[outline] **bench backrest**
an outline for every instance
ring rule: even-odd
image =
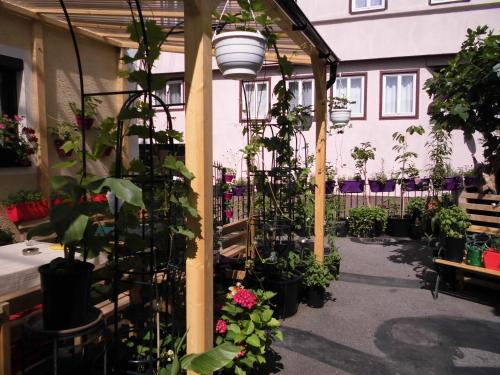
[[[469,215],[472,224],[468,230],[469,232],[480,233],[485,233],[497,236],[500,236],[500,195],[492,194],[469,193],[464,191],[459,195],[459,206],[463,208]]]

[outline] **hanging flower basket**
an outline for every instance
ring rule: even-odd
[[[370,180],[368,181],[370,189],[371,192],[376,193],[387,192],[391,192],[395,191],[396,181],[392,179],[390,179],[383,183],[377,180]]]
[[[54,140],[54,145],[59,158],[61,159],[65,159],[69,157],[73,154],[73,150],[68,151],[70,152],[65,152],[62,148],[62,147],[65,143],[66,142],[62,139],[58,139],[60,138]]]
[[[230,173],[226,173],[223,178],[225,183],[231,183],[235,177],[235,174]]]
[[[408,191],[424,191],[428,190],[430,182],[430,178],[420,178],[416,179],[403,179],[403,187],[402,185],[403,190]]]
[[[462,187],[462,182],[460,177],[458,176],[454,176],[452,177],[446,177],[444,181],[442,186],[442,190],[456,191],[461,189]]]
[[[364,181],[360,180],[345,180],[339,182],[339,189],[341,193],[362,193],[364,190]]]
[[[349,109],[344,108],[340,109],[331,109],[330,112],[330,119],[333,124],[346,124],[350,121],[351,117],[351,110]]]
[[[47,200],[43,199],[41,200],[21,203],[17,203],[6,207],[6,212],[8,217],[11,222],[15,223],[40,219],[46,217],[48,214],[48,204]]]
[[[91,129],[92,126],[94,122],[94,118],[87,117],[83,118],[79,115],[76,115],[76,122],[79,129],[83,129],[87,130]]]
[[[224,200],[227,201],[231,201],[233,197],[233,192],[231,191],[225,191],[223,195]]]
[[[214,36],[213,45],[215,52],[215,56],[219,70],[221,71],[224,78],[238,80],[251,80],[255,79],[263,64],[266,48],[266,38],[257,32],[241,31],[228,31]]]

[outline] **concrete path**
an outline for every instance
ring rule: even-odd
[[[480,290],[470,290],[469,295],[474,297],[481,293],[481,303],[440,293],[438,300],[433,300],[428,285],[433,283],[433,272],[427,268],[431,266],[431,251],[422,244],[410,241],[391,242],[382,244],[366,244],[354,239],[342,238],[337,240],[343,259],[341,266],[341,279],[329,288],[332,300],[321,309],[312,309],[302,304],[297,314],[283,322],[285,342],[274,345],[279,357],[275,372],[288,375],[301,374],[321,375],[334,374],[375,375],[391,374],[412,375],[454,374],[465,375],[500,375],[500,292]]]

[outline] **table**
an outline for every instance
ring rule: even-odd
[[[56,244],[46,242],[30,241],[32,244],[28,246],[23,242],[0,247],[0,296],[10,293],[35,287],[40,286],[40,279],[38,271],[39,266],[48,263],[58,257],[64,257],[64,251],[49,249]],[[23,255],[23,248],[34,247],[39,248],[39,253],[35,255]],[[103,253],[100,257],[88,261],[96,264],[106,263],[106,257]]]

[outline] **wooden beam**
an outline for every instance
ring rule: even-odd
[[[314,251],[317,260],[322,263],[324,258],[324,241],[325,201],[325,183],[326,161],[327,113],[326,67],[324,61],[312,55],[311,60],[315,82],[315,110],[316,132],[316,162],[315,167],[316,171],[315,180],[316,185],[315,194],[315,228]]]
[[[113,9],[95,8],[76,8],[66,8],[70,16],[90,16],[113,17],[131,17],[132,15],[131,11],[126,8],[119,9],[117,8]],[[142,11],[144,17],[151,18],[183,18],[184,14],[182,11],[178,11],[144,8]],[[39,8],[28,8],[33,12],[39,14],[45,14],[60,15],[64,14],[62,8],[58,7],[41,7]],[[137,15],[137,11],[133,13]]]
[[[34,94],[32,97],[32,113],[33,123],[37,125],[36,129],[39,141],[39,147],[37,160],[38,174],[38,185],[44,196],[48,199],[50,196],[51,189],[49,168],[50,168],[49,154],[47,117],[46,110],[45,72],[44,47],[44,39],[43,24],[40,22],[33,22],[32,63],[32,90]]]
[[[185,63],[186,109],[185,131],[186,147],[186,167],[196,176],[191,183],[192,191],[189,198],[191,205],[196,208],[200,216],[199,219],[188,219],[188,228],[196,234],[196,240],[188,241],[186,267],[186,297],[187,353],[201,353],[213,347],[213,228],[212,173],[212,40],[211,16],[213,9],[211,2],[203,0],[185,0]]]

